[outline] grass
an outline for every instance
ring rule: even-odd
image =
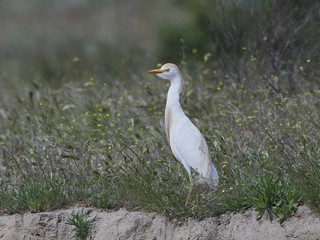
[[[72,239],[76,238],[79,239],[86,239],[87,236],[89,232],[90,225],[87,219],[84,215],[83,208],[81,213],[72,213],[70,217],[68,217],[66,224],[73,226],[74,226],[74,229],[72,231],[76,232],[75,233],[71,238]]]
[[[207,140],[212,158],[220,176],[221,183],[217,191],[213,192],[206,186],[196,185],[188,208],[184,207],[188,191],[188,176],[182,165],[175,160],[168,145],[163,129],[163,119],[168,83],[149,76],[134,76],[128,81],[89,77],[57,89],[40,85],[37,81],[29,85],[30,92],[4,103],[1,117],[0,138],[2,152],[0,174],[0,210],[9,213],[50,210],[79,203],[103,209],[126,207],[130,209],[139,208],[182,219],[189,217],[204,218],[231,211],[253,208],[258,210],[258,219],[265,215],[282,221],[293,214],[298,204],[303,203],[316,210],[320,209],[320,160],[319,126],[320,92],[316,90],[302,90],[294,95],[274,94],[270,88],[254,83],[245,85],[240,82],[221,81],[210,78],[206,69],[198,68],[193,75],[184,70],[185,88],[180,102],[186,113],[199,128]]]
[[[251,199],[253,207],[259,212],[256,219],[261,219],[265,213],[271,220],[280,216],[281,216],[280,221],[284,220],[291,216],[294,212],[301,198],[293,186],[291,186],[280,178],[273,180],[273,177],[270,175],[266,175],[259,179],[254,187],[254,192]]]

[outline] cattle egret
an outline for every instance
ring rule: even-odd
[[[160,69],[149,70],[148,73],[156,74],[159,77],[170,81],[170,86],[168,91],[165,112],[165,125],[167,138],[174,156],[185,168],[189,175],[190,183],[189,191],[185,206],[187,207],[191,194],[193,186],[191,171],[192,170],[198,173],[201,177],[205,179],[207,183],[215,188],[218,186],[219,180],[217,171],[211,160],[209,153],[207,144],[203,136],[197,128],[184,113],[179,101],[179,94],[181,93],[183,85],[183,78],[179,68],[174,64],[168,63],[163,65]]]

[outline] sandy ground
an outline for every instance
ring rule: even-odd
[[[125,209],[121,209],[117,211],[103,212],[90,208],[85,208],[84,211],[90,223],[90,233],[87,239],[149,239],[153,240],[168,239],[199,239],[203,240],[210,239],[222,239],[249,240],[270,239],[275,240],[280,239],[311,240],[320,239],[320,214],[312,212],[305,206],[300,206],[296,214],[282,225],[275,221],[271,222],[265,219],[258,221],[255,218],[256,213],[252,210],[240,213],[235,213],[225,214],[218,217],[208,218],[201,221],[190,219],[186,222],[180,224],[175,221],[171,221],[154,213],[134,212],[129,212]],[[0,216],[0,240],[33,240],[44,239],[48,240],[53,239],[69,239],[73,236],[72,227],[65,224],[68,217],[73,212],[81,212],[82,208],[73,208],[65,210],[60,210],[49,212],[19,214],[4,216]]]

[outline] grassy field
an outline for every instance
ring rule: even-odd
[[[257,219],[263,216],[283,221],[294,213],[299,204],[305,204],[315,210],[320,211],[320,110],[319,32],[318,10],[320,6],[317,2],[282,1],[202,1],[185,4],[179,0],[159,1],[156,5],[145,0],[133,1],[64,1],[59,3],[34,0],[29,3],[10,2],[0,5],[1,34],[0,43],[0,213],[35,212],[67,207],[73,205],[91,206],[103,209],[116,209],[120,207],[155,212],[173,218],[184,219],[188,217],[203,218],[218,215],[226,212],[252,208],[258,211]],[[197,184],[188,207],[184,206],[188,193],[189,179],[183,166],[174,158],[166,139],[163,120],[168,82],[146,74],[147,70],[163,59],[178,62],[185,78],[185,85],[181,98],[181,104],[185,112],[206,138],[212,159],[220,175],[220,185],[217,191],[210,190],[208,186]]]
[[[225,212],[251,208],[258,209],[258,219],[264,215],[283,220],[293,214],[298,204],[306,204],[316,210],[320,210],[320,138],[320,91],[316,89],[300,91],[292,95],[275,93],[266,86],[255,81],[231,82],[228,76],[215,76],[215,72],[200,65],[192,73],[181,63],[186,82],[181,99],[181,104],[186,113],[199,128],[207,140],[211,156],[220,176],[221,183],[217,191],[213,192],[206,186],[198,184],[193,193],[189,207],[184,207],[188,191],[188,176],[182,165],[174,159],[164,133],[163,119],[168,82],[148,75],[143,72],[128,79],[110,79],[102,77],[83,77],[79,81],[63,85],[60,90],[32,81],[28,84],[29,92],[5,102],[2,106],[0,136],[1,145],[0,192],[0,208],[2,212],[11,213],[30,211],[35,212],[55,209],[77,204],[92,206],[103,209],[123,207],[155,212],[182,219],[188,217],[202,218],[217,215]]]

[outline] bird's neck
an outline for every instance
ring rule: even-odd
[[[182,87],[183,83],[181,78],[179,77],[175,77],[177,78],[172,79],[170,83],[170,87],[168,91],[167,100],[167,106],[175,106],[180,107],[179,99],[179,95],[182,89]]]
[[[172,125],[177,114],[183,114],[183,111],[180,105],[179,99],[179,95],[182,89],[182,87],[183,83],[181,78],[176,78],[170,81],[170,87],[168,91],[167,99],[165,113],[165,118],[166,134],[169,141],[170,143],[170,133]]]

